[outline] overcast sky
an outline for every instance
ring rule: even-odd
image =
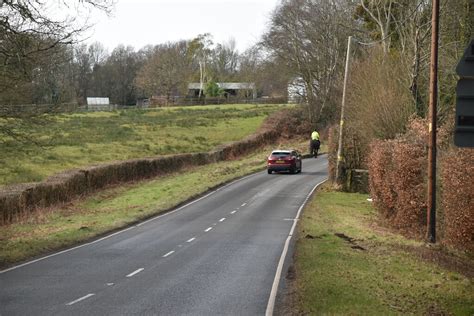
[[[268,25],[271,14],[281,0],[118,0],[110,18],[104,12],[94,12],[90,21],[96,24],[88,33],[87,43],[100,42],[110,51],[120,44],[131,45],[137,50],[148,44],[154,45],[170,41],[195,38],[199,34],[212,33],[214,43],[221,43],[226,42],[232,37],[236,40],[237,48],[241,53],[258,41]]]

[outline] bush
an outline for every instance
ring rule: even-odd
[[[350,72],[351,79],[347,90],[346,115],[344,125],[343,145],[344,151],[343,155],[344,161],[342,178],[343,190],[349,190],[351,169],[367,169],[367,162],[370,161],[371,143],[375,140],[394,139],[400,134],[405,132],[411,115],[415,110],[411,96],[407,88],[408,84],[404,79],[407,71],[402,67],[400,57],[386,54],[379,49],[371,49],[366,58],[354,62]],[[335,147],[330,145],[337,152],[337,143]],[[337,142],[337,135],[334,140]],[[335,166],[331,169],[335,170]]]
[[[372,142],[368,161],[370,193],[373,198],[375,206],[389,226],[399,229],[408,234],[422,236],[426,223],[426,194],[427,152],[425,139],[427,135],[425,126],[426,121],[421,119],[411,119],[407,133],[394,140]]]
[[[441,202],[444,214],[444,236],[445,242],[458,248],[467,249],[474,252],[474,153],[474,149],[467,148],[461,149],[452,149],[441,161],[441,180],[443,185]]]
[[[375,138],[382,139],[393,139],[399,134],[405,131],[410,117],[415,111],[414,104],[408,88],[409,84],[406,80],[406,70],[400,57],[386,54],[380,49],[374,49],[369,52],[367,57],[358,62],[355,62],[351,72],[350,86],[348,88],[346,123],[350,125],[368,142]]]
[[[395,211],[396,201],[396,192],[394,191],[393,180],[394,171],[393,150],[393,145],[394,141],[382,141],[378,140],[371,143],[370,149],[368,166],[369,170],[369,190],[374,204],[377,209],[385,219],[390,219],[394,217],[396,210]]]
[[[427,172],[427,152],[425,147],[411,143],[396,142],[393,151],[394,170],[393,179],[393,189],[396,193],[395,216],[393,220],[394,227],[413,233],[419,236],[423,236],[426,226],[426,212],[427,208],[426,203],[426,188],[425,183]]]

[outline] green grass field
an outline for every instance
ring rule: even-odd
[[[66,114],[51,116],[47,125],[35,129],[30,137],[44,146],[39,146],[32,143],[19,143],[11,139],[1,139],[0,144],[0,186],[10,184],[40,181],[52,174],[69,169],[104,162],[178,153],[208,151],[218,145],[239,140],[255,132],[269,114],[284,107],[280,105],[214,105],[204,106],[160,108],[155,110],[125,110],[121,111]]]
[[[295,262],[296,278],[294,282],[296,294],[293,299],[300,314],[307,315],[474,315],[474,284],[470,278],[438,265],[430,261],[420,259],[419,254],[440,251],[427,248],[424,243],[410,240],[386,230],[376,224],[376,212],[367,199],[368,195],[332,192],[327,185],[325,190],[319,190],[312,201],[305,209],[299,228],[299,237],[296,248]]]

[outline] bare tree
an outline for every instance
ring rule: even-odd
[[[209,61],[212,50],[212,44],[213,46],[212,38],[211,34],[207,33],[205,34],[201,34],[190,42],[190,51],[193,56],[193,59],[197,60],[199,67],[199,79],[200,85],[199,96],[201,98],[204,87],[204,83],[208,80],[207,75],[207,65]]]
[[[28,102],[45,101],[56,102],[61,100],[60,94],[65,95],[64,91],[60,92],[61,86],[64,82],[61,77],[64,71],[58,72],[58,66],[72,61],[72,54],[66,47],[75,42],[79,34],[88,27],[86,21],[81,21],[73,15],[68,15],[60,19],[52,19],[51,4],[41,0],[3,0],[0,6],[0,103],[6,103],[15,104]],[[7,135],[8,139],[27,140],[29,134],[27,128],[22,128],[41,121],[37,116],[37,111],[33,111],[28,115],[24,110],[20,116],[19,109],[12,106],[0,105],[0,134]],[[107,11],[111,8],[112,4],[111,0],[76,0],[75,2],[57,1],[54,9],[59,10],[63,8],[74,10],[96,8]],[[41,82],[45,84],[41,88],[50,87],[44,90],[44,96],[38,96],[37,92]],[[15,124],[10,124],[13,120]]]
[[[365,12],[369,16],[368,20],[372,20],[376,25],[380,34],[380,39],[384,52],[387,53],[390,47],[391,43],[391,39],[390,32],[392,24],[394,4],[396,2],[393,0],[360,0],[360,6]]]
[[[340,0],[325,1],[321,0],[290,0],[282,2],[273,15],[269,32],[264,36],[263,43],[271,52],[274,57],[285,62],[286,66],[293,71],[294,77],[301,77],[305,83],[306,93],[305,97],[309,107],[309,117],[312,122],[318,121],[328,105],[337,103],[334,97],[338,79],[342,71],[345,44],[353,23],[351,16],[353,8],[351,2]]]
[[[246,82],[252,82],[256,84],[257,92],[260,95],[275,98],[286,98],[287,94],[288,83],[291,77],[291,72],[286,66],[286,62],[283,60],[272,58],[266,54],[264,48],[257,44],[239,55],[238,68],[238,80]]]
[[[235,39],[231,38],[227,43],[217,44],[215,48],[212,53],[212,59],[211,63],[212,73],[213,79],[219,81],[226,81],[234,79],[237,73],[238,61],[239,54],[236,48],[236,44]]]
[[[117,104],[126,105],[134,105],[136,102],[136,89],[134,81],[137,74],[142,65],[138,55],[132,46],[118,45],[111,53],[101,70],[104,72],[105,88],[105,95],[110,97],[111,101]]]
[[[135,83],[140,89],[143,89],[148,96],[157,95],[166,95],[168,102],[172,96],[186,91],[189,80],[193,71],[192,58],[192,53],[189,49],[189,43],[185,41],[179,41],[181,42],[163,44],[155,47],[153,55],[144,64],[138,73]]]
[[[19,82],[31,80],[32,71],[35,67],[35,61],[53,50],[58,46],[72,44],[76,40],[78,35],[89,27],[86,23],[71,15],[67,15],[61,20],[56,20],[50,17],[51,9],[47,2],[39,0],[27,0],[21,1],[5,0],[0,8],[0,71],[1,75],[0,94],[9,89],[13,89]],[[81,7],[93,7],[108,10],[111,5],[111,0],[81,0],[76,3],[77,11]],[[73,4],[59,1],[55,10],[67,9]]]

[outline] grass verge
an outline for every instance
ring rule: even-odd
[[[296,279],[291,282],[295,291],[291,298],[299,314],[341,314],[364,315],[416,314],[443,315],[447,314],[462,315],[474,315],[474,286],[472,278],[442,267],[428,260],[422,260],[418,254],[427,251],[447,251],[438,249],[430,249],[423,243],[406,239],[399,235],[387,231],[376,225],[376,214],[366,195],[335,192],[330,190],[329,185],[325,185],[306,208],[299,226],[299,237],[296,248],[295,261]]]
[[[294,140],[283,142],[274,146],[269,146],[237,160],[222,162],[204,166],[189,168],[179,173],[170,174],[151,180],[134,183],[107,189],[89,197],[77,200],[59,207],[40,210],[21,222],[5,226],[0,226],[0,267],[5,267],[17,262],[86,241],[106,233],[171,209],[177,205],[206,192],[210,189],[232,180],[265,168],[265,160],[270,150],[275,147],[286,148],[292,147],[306,152],[307,140]]]

